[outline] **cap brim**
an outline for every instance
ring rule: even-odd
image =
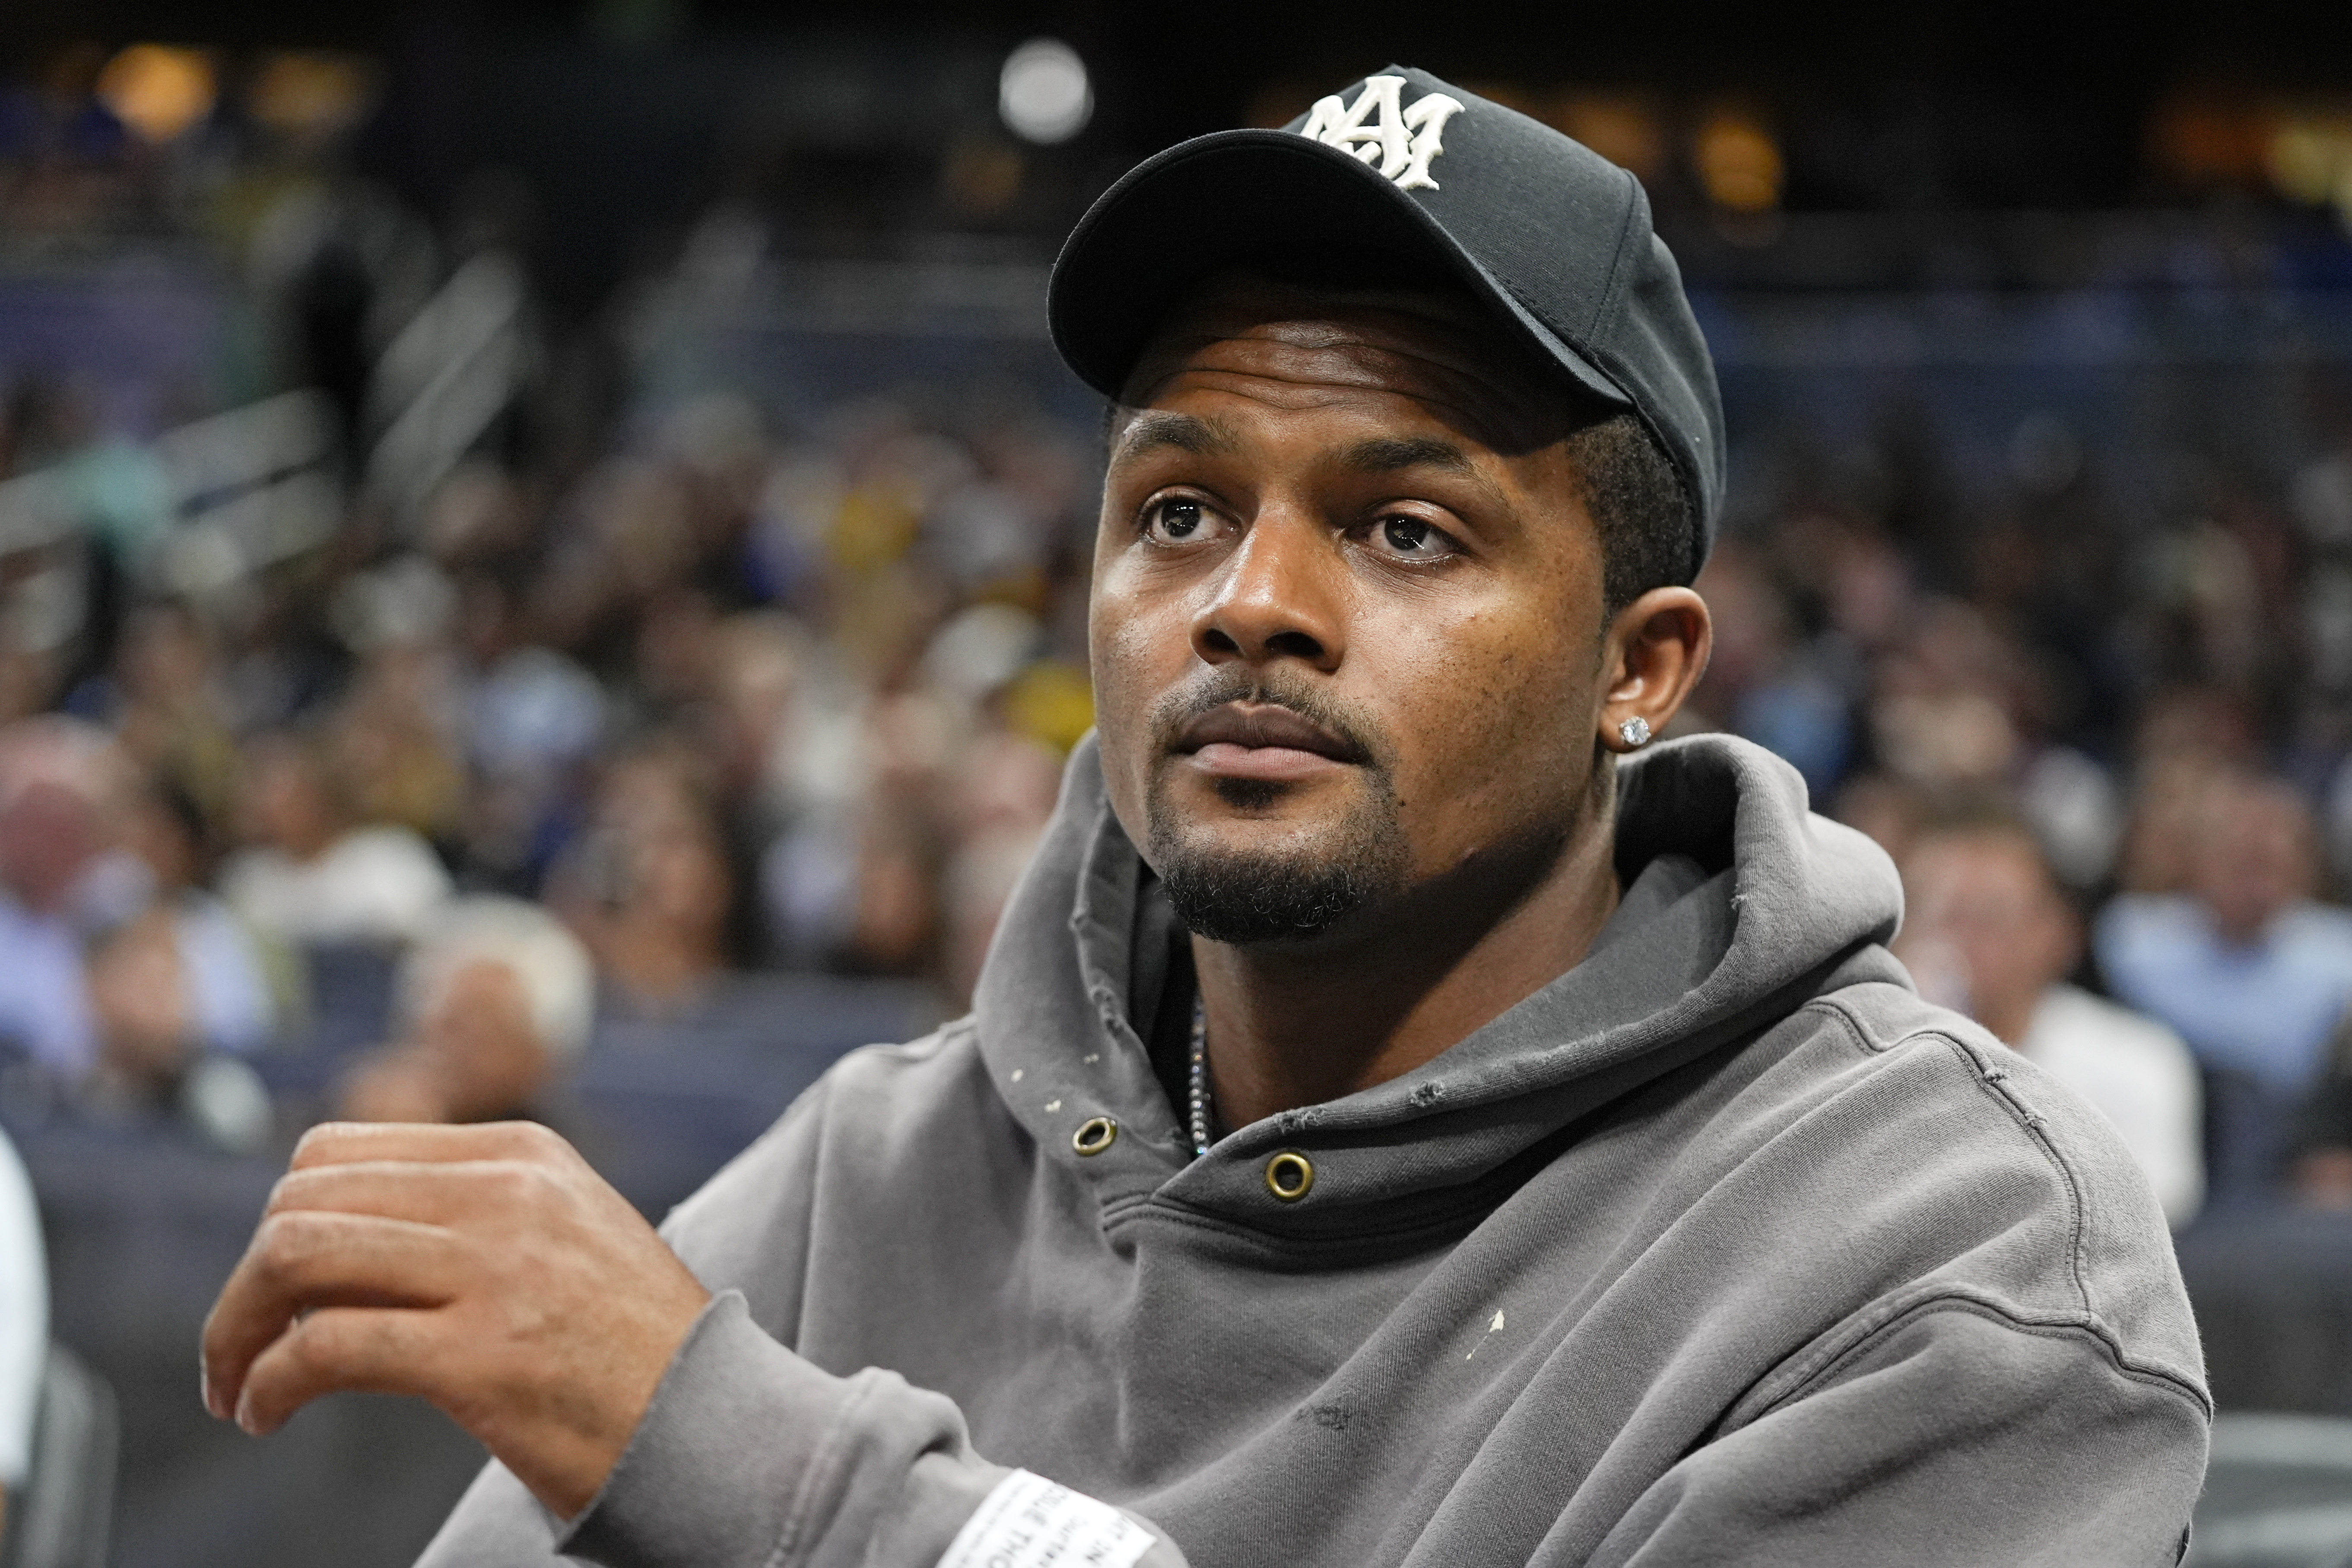
[[[1223,268],[1250,265],[1281,277],[1331,277],[1392,285],[1431,284],[1450,279],[1467,288],[1543,362],[1556,366],[1583,390],[1613,405],[1635,403],[1613,379],[1530,313],[1412,196],[1352,155],[1288,131],[1244,130],[1214,133],[1181,144],[1137,166],[1098,198],[1071,234],[1055,264],[1049,289],[1049,322],[1057,350],[1081,380],[1114,400],[1163,320],[1201,279]]]

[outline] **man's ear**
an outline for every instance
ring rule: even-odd
[[[1690,587],[1664,586],[1645,593],[1613,616],[1604,637],[1603,668],[1606,685],[1598,720],[1598,740],[1612,752],[1631,752],[1666,728],[1705,671],[1712,647],[1711,616],[1704,601]]]

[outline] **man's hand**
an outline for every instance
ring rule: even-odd
[[[423,1396],[476,1436],[549,1508],[568,1520],[589,1503],[621,1455],[668,1363],[709,1296],[643,1218],[558,1135],[531,1122],[469,1126],[323,1124],[303,1138],[247,1252],[217,1300],[203,1335],[206,1406],[257,1435],[273,1431],[311,1398],[340,1389]]]

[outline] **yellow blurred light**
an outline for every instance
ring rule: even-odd
[[[2307,204],[2326,200],[2334,183],[2335,150],[2328,140],[2311,125],[2289,122],[2275,129],[2266,150],[2266,162],[2273,183],[2282,195]]]
[[[1007,721],[1013,731],[1066,755],[1094,723],[1091,681],[1086,668],[1058,660],[1041,660],[1027,667],[1006,689],[1003,700]]]
[[[891,564],[904,555],[916,538],[922,518],[922,498],[919,488],[910,481],[887,479],[856,487],[844,497],[830,531],[830,552],[836,563],[851,572],[871,572]]]
[[[271,129],[289,135],[332,136],[359,122],[373,100],[375,79],[371,64],[356,56],[321,51],[281,51],[265,58],[247,89],[247,107],[254,119]]]
[[[1656,113],[1649,103],[1633,95],[1606,93],[1572,93],[1559,100],[1545,119],[1555,128],[1648,183],[1662,171],[1666,161],[1666,139]]]
[[[2340,184],[2352,171],[2352,128],[2299,117],[2284,121],[2274,129],[2266,150],[2266,163],[2274,188],[2288,198],[2315,205],[2334,200]]]
[[[96,94],[118,120],[143,141],[159,144],[175,139],[210,113],[215,100],[216,82],[211,60],[200,50],[143,43],[127,47],[113,57],[99,73]]]
[[[1747,214],[1766,212],[1780,206],[1786,171],[1780,151],[1769,132],[1755,119],[1727,110],[1712,116],[1700,129],[1695,142],[1695,161],[1700,180],[1711,202],[1732,212]]]

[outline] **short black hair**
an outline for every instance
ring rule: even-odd
[[[1688,494],[1679,474],[1661,443],[1633,411],[1612,412],[1576,430],[1567,441],[1580,479],[1584,503],[1597,528],[1602,548],[1604,614],[1612,616],[1653,588],[1689,584],[1695,574],[1693,530]]]

